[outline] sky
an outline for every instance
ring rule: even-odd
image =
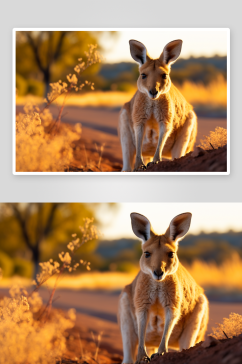
[[[227,30],[206,29],[202,30],[198,29],[187,30],[183,29],[176,29],[172,30],[168,29],[160,29],[156,30],[152,29],[138,30],[131,30],[119,31],[117,37],[111,38],[104,33],[101,42],[106,50],[105,55],[104,53],[106,63],[113,63],[123,61],[133,61],[130,55],[129,44],[129,39],[134,39],[143,43],[146,47],[149,53],[152,58],[158,58],[160,55],[165,45],[171,41],[177,39],[182,39],[183,43],[181,55],[182,58],[187,58],[191,56],[197,57],[200,56],[213,56],[217,54],[222,56],[227,55]]]
[[[119,205],[117,211],[108,213],[104,205],[99,209],[98,216],[103,224],[101,231],[103,239],[136,238],[131,229],[130,216],[130,212],[136,212],[146,216],[150,221],[155,232],[162,235],[168,227],[171,220],[177,215],[184,212],[191,212],[192,214],[190,233],[197,234],[202,231],[209,233],[210,232],[225,232],[231,229],[235,231],[242,231],[242,203],[159,203],[124,203]]]

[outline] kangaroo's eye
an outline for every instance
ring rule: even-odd
[[[144,252],[145,256],[145,258],[148,258],[152,255],[148,252]]]
[[[162,78],[165,79],[167,78],[167,74],[162,74]]]
[[[142,73],[141,75],[142,79],[145,79],[147,77],[146,74]]]
[[[174,252],[169,252],[168,255],[169,258],[173,258],[175,254]]]

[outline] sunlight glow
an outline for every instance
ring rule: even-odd
[[[202,231],[207,232],[225,232],[229,230],[240,231],[242,230],[242,203],[125,203],[119,205],[120,208],[114,216],[106,216],[106,221],[104,215],[100,212],[99,216],[101,221],[104,221],[105,225],[102,229],[103,239],[136,238],[131,229],[130,216],[130,212],[137,212],[146,216],[151,221],[154,231],[160,234],[164,233],[173,217],[184,212],[191,212],[193,216],[189,232],[196,235]]]
[[[207,57],[217,55],[223,56],[227,55],[227,38],[228,34],[226,29],[175,29],[171,30],[167,29],[151,29],[133,30],[129,29],[124,31],[119,31],[115,39],[111,39],[103,35],[102,40],[102,44],[106,50],[105,55],[105,63],[112,63],[124,61],[129,62],[134,62],[130,55],[129,46],[129,40],[134,39],[143,43],[146,47],[151,57],[155,58],[159,57],[165,45],[171,41],[177,39],[183,39],[183,45],[181,55],[182,58],[205,56]]]

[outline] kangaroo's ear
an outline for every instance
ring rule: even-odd
[[[135,235],[142,240],[143,243],[150,239],[151,236],[154,235],[154,234],[151,227],[150,221],[144,216],[140,214],[136,213],[131,213],[131,223],[132,229]]]
[[[174,242],[178,242],[181,238],[185,236],[188,231],[189,230],[191,221],[192,215],[191,213],[183,213],[174,217],[170,223],[169,227],[167,230],[165,235],[172,241]]]
[[[131,40],[129,41],[130,47],[130,52],[133,59],[141,65],[143,65],[149,57],[147,51],[146,47],[140,42],[135,40]]]
[[[170,65],[176,61],[179,56],[181,52],[182,44],[183,43],[182,40],[174,40],[166,45],[163,50],[163,51],[160,56],[160,60],[166,65]]]

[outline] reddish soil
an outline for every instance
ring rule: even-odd
[[[200,148],[196,148],[194,151],[189,153],[185,156],[175,160],[171,161],[163,161],[156,164],[148,164],[147,170],[137,170],[143,172],[227,172],[227,146],[224,147],[212,150],[205,151]]]
[[[67,341],[67,350],[60,364],[92,364],[97,363],[101,364],[122,363],[122,348],[121,335],[115,318],[117,313],[118,299],[119,295],[112,292],[90,291],[77,290],[77,291],[59,289],[57,295],[58,299],[54,302],[55,309],[67,311],[71,306],[75,308],[77,312],[77,318],[75,327],[68,332]],[[205,346],[202,342],[192,348],[178,352],[170,352],[160,357],[152,359],[150,363],[159,364],[165,363],[184,364],[238,364],[242,363],[242,334],[238,338],[226,339],[211,343],[208,338],[205,342]],[[209,305],[210,316],[207,334],[211,333],[212,327],[217,326],[217,323],[222,322],[223,317],[228,317],[231,312],[242,314],[242,308],[241,304],[210,302]],[[44,303],[47,303],[49,296],[49,290],[43,288],[39,291]],[[7,288],[0,288],[0,297],[9,296]],[[97,344],[99,335],[101,336],[100,340],[97,360],[95,362],[95,357],[98,345]]]
[[[77,313],[76,324],[74,328],[68,331],[66,339],[67,339],[67,350],[61,361],[56,364],[81,364],[113,364],[122,362],[122,351],[120,343],[120,334],[116,323],[113,323]]]
[[[80,327],[76,327],[71,330],[69,330],[67,338],[67,350],[61,361],[57,361],[57,364],[68,364],[73,363],[92,364],[96,363],[101,364],[113,364],[122,362],[122,355],[117,353],[114,348],[104,343],[102,343],[102,337],[99,345],[98,340],[98,334],[94,332],[93,338],[91,332],[86,332],[79,328]]]
[[[75,160],[69,168],[68,172],[80,172],[84,171],[95,172],[117,172],[122,170],[122,154],[120,142],[117,133],[119,114],[120,111],[106,108],[99,108],[66,106],[63,113],[62,122],[72,125],[78,122],[82,124],[82,135],[80,141],[76,142],[78,151],[75,152]],[[227,119],[198,118],[198,131],[196,144],[200,144],[200,139],[202,139],[218,126],[225,128],[227,127]],[[226,171],[226,161],[220,166],[220,158],[218,161],[217,166],[213,166],[214,158],[211,164],[209,160],[206,164],[200,164],[201,159],[195,158],[194,162],[190,167],[194,168],[187,171],[210,172]],[[162,170],[156,170],[167,172],[186,171],[186,167],[184,165],[180,166],[178,161],[176,166],[170,167],[164,166]],[[58,107],[51,105],[51,113],[56,116],[58,111]],[[103,151],[100,164],[100,147],[103,147]],[[166,163],[174,163],[174,161],[167,161]],[[97,145],[99,152],[97,152],[96,145]],[[199,164],[197,165],[198,160]]]
[[[215,364],[213,363],[221,364],[242,364],[242,335],[239,336],[232,339],[227,339],[218,341],[216,340],[209,340],[209,338],[204,342],[199,343],[194,347],[187,350],[183,350],[180,352],[173,352],[167,353],[162,356],[156,357],[151,360],[151,363],[158,364],[167,364],[171,363],[176,364]]]

